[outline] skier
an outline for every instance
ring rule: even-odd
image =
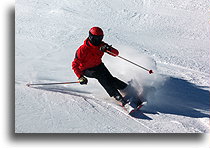
[[[114,97],[116,100],[121,102],[122,106],[123,106],[128,103],[128,100],[127,100],[123,97],[122,96],[118,90],[123,90],[129,85],[115,77],[114,78],[102,61],[102,57],[107,50],[111,52],[107,54],[109,54],[113,56],[117,56],[120,52],[118,50],[110,46],[106,43],[102,41],[104,36],[103,30],[101,28],[97,27],[92,27],[89,31],[89,35],[87,39],[85,40],[83,45],[80,46],[76,52],[74,60],[72,63],[72,68],[78,79],[82,85],[88,83],[88,81],[86,77],[93,78],[97,79],[98,81],[103,87],[109,95],[110,97]]]

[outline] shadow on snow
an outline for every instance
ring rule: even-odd
[[[138,111],[134,114],[132,116],[136,118],[148,120],[152,120],[153,119],[147,116],[147,115],[152,114],[157,114],[162,113],[167,114],[171,114],[189,117],[195,118],[199,118],[208,117],[209,119],[209,91],[207,90],[202,89],[207,87],[200,87],[188,82],[188,81],[181,79],[170,77],[164,84],[162,87],[156,90],[152,89],[149,89],[148,93],[150,97],[146,97],[148,98],[148,105],[142,108],[142,110]],[[64,87],[46,87],[42,86],[44,87],[35,87],[33,88],[39,89],[67,94],[73,95],[85,98],[90,98],[85,96],[91,93],[88,92],[82,91],[80,91]],[[150,95],[153,94],[155,95]]]
[[[200,87],[193,84],[185,80],[172,77],[170,77],[164,84],[162,87],[157,90],[156,90],[155,94],[153,98],[149,98],[148,106],[146,106],[142,112],[142,113],[155,114],[161,113],[178,115],[183,116],[195,118],[199,118],[208,117],[209,119],[209,91],[207,90],[202,89],[205,88],[209,88],[207,87]],[[141,113],[139,113],[139,117],[137,115],[136,118],[140,118],[142,117]]]

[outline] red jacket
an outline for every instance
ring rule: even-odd
[[[83,71],[89,68],[93,68],[93,67],[97,66],[102,63],[102,59],[101,59],[104,54],[104,52],[100,51],[100,47],[104,45],[105,44],[104,41],[101,45],[97,46],[92,45],[88,39],[87,38],[84,42],[84,44],[79,47],[76,53],[74,61],[72,63],[72,68],[79,79],[83,75]],[[111,48],[111,52],[115,54],[115,55],[110,54],[110,55],[115,56],[119,54],[118,50]]]

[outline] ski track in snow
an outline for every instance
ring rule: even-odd
[[[30,89],[35,90],[35,95],[34,99],[29,96],[28,98],[32,105],[27,106],[29,102],[22,102],[22,100],[16,100],[16,105],[22,104],[21,111],[26,111],[26,112],[16,115],[17,119],[21,120],[23,115],[23,117],[27,116],[32,111],[37,114],[30,117],[30,121],[26,120],[24,124],[20,121],[16,121],[17,123],[21,122],[21,125],[17,125],[18,129],[16,132],[37,132],[37,130],[40,132],[63,132],[61,133],[70,132],[76,133],[80,130],[87,132],[95,133],[99,132],[118,133],[122,132],[135,133],[141,132],[142,133],[157,133],[178,132],[183,133],[191,131],[192,132],[208,132],[202,129],[208,129],[208,126],[199,125],[201,124],[196,121],[182,117],[171,116],[159,113],[152,113],[149,111],[145,111],[145,114],[150,117],[140,119],[131,117],[119,106],[114,103],[110,100],[101,100],[76,93],[72,91],[55,91],[56,89],[42,87],[38,88],[27,88],[26,86],[18,86],[21,87],[26,87],[25,89],[30,90]],[[66,118],[69,118],[70,123],[74,123],[71,117],[72,115],[72,109],[74,114],[73,116],[78,118],[76,124],[81,126],[75,127],[70,124],[64,125],[66,122]],[[38,124],[34,127],[30,127],[30,131],[27,131],[27,128],[23,129],[25,124],[35,123],[38,121],[43,124]],[[82,122],[90,122],[95,125],[96,125],[97,129],[92,129],[87,125]],[[57,112],[64,114],[61,119]],[[17,87],[16,89],[17,93],[21,92]],[[119,119],[124,121],[122,123],[118,123]],[[44,111],[39,117],[39,111],[41,112]],[[36,96],[40,96],[40,99],[36,100],[38,97]],[[16,108],[16,112],[19,112],[18,108]],[[27,95],[21,95],[27,98]],[[57,109],[60,105],[61,109]],[[62,129],[58,129],[61,125]],[[35,105],[33,102],[34,100],[36,103]],[[185,122],[188,120],[187,125]],[[198,125],[196,128],[193,126]],[[38,108],[44,108],[43,110]],[[174,125],[173,128],[170,126]],[[28,109],[30,112],[27,112]],[[50,114],[46,115],[45,113]],[[164,125],[164,128],[161,126]]]
[[[15,132],[18,133],[209,133],[209,127],[209,25],[207,20],[209,20],[208,10],[209,10],[208,0],[202,0],[198,1],[192,0],[188,1],[176,0],[135,0],[131,1],[123,0],[85,0],[70,1],[46,0],[38,1],[16,0],[16,22],[15,81]],[[150,77],[146,77],[144,72],[136,74],[143,79],[149,80],[145,87],[149,95],[147,95],[148,105],[144,107],[134,117],[130,117],[125,111],[114,102],[112,98],[108,98],[96,81],[91,80],[87,86],[72,85],[62,86],[28,88],[24,85],[29,82],[50,82],[71,81],[76,78],[71,69],[71,62],[74,57],[75,51],[87,36],[87,32],[91,26],[99,26],[103,28],[105,33],[105,41],[119,49],[122,56],[137,61],[137,63],[149,66],[154,66],[149,62],[139,58],[144,54],[156,61],[155,73]],[[131,69],[133,65],[127,65],[119,60],[105,56],[103,60],[108,67],[116,76],[126,78],[136,76],[132,74],[137,71]],[[129,68],[127,71],[120,72],[124,67]],[[128,54],[132,52],[135,54]]]
[[[60,121],[56,121],[58,117],[54,115],[55,111],[51,110],[57,106],[67,104],[67,108],[63,111],[68,113],[64,117],[65,120],[68,116],[72,116],[72,112],[68,111],[68,106],[71,111],[75,109],[74,113],[78,112],[79,118],[78,124],[87,116],[92,124],[101,125],[96,129],[87,129],[90,127],[84,127],[83,131],[90,132],[102,132],[100,131],[107,132],[122,132],[126,131],[131,133],[139,131],[146,132],[155,132],[134,118],[133,119],[128,115],[122,111],[122,108],[116,106],[116,104],[109,103],[99,100],[85,96],[81,96],[75,97],[75,95],[71,95],[64,92],[59,92],[59,94],[50,89],[46,90],[41,88],[37,88],[39,92],[35,93],[37,95],[41,97],[48,95],[51,96],[56,95],[61,96],[57,99],[50,100],[46,98],[44,102],[39,102],[40,100],[36,100],[39,107],[35,106],[29,106],[21,109],[27,110],[31,110],[32,107],[38,108],[43,106],[45,107],[44,112],[49,113],[48,119],[45,119],[49,122],[48,124],[53,131],[57,128],[59,128],[54,125],[63,124],[61,120]],[[36,132],[37,128],[41,132],[52,132],[51,130],[49,131],[48,130],[49,127],[41,129],[44,123],[36,126],[31,132]],[[77,130],[72,128],[72,125],[67,124],[69,130],[65,131],[62,128],[60,132],[67,132],[70,130],[77,133]],[[16,132],[29,132],[26,130],[21,128],[20,124],[16,126],[20,129]],[[40,117],[34,116],[35,119],[29,118],[32,119],[30,122],[37,122],[36,119],[37,117],[40,122],[43,114]],[[27,116],[28,112],[20,114],[21,115],[17,114],[18,119],[23,118],[20,116]],[[133,126],[139,126],[138,131],[133,127],[129,126],[129,123],[133,123]],[[121,118],[126,121],[121,123],[116,122]],[[21,100],[16,100],[17,106]],[[59,104],[56,103],[58,100],[62,100]],[[96,115],[98,117],[93,119],[92,115],[93,113],[95,118]],[[31,102],[36,101],[32,99]],[[81,105],[77,104],[81,102]],[[25,88],[28,89],[33,89],[31,88]],[[102,123],[105,121],[106,124]],[[27,122],[23,124],[28,124]],[[17,111],[19,111],[16,107]],[[113,122],[115,123],[113,126]],[[115,117],[118,116],[118,118]]]

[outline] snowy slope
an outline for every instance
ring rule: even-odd
[[[40,1],[34,0],[16,0],[16,11],[15,80],[15,133],[22,133],[96,133],[178,133],[182,132],[187,133],[205,133],[209,132],[209,26],[208,22],[209,18],[209,4],[208,0],[202,0],[198,1],[194,0],[151,0],[147,1],[143,0],[134,0],[130,1],[126,0],[66,0],[62,1],[56,0],[44,0]],[[154,75],[149,75],[147,72],[121,60],[107,55],[104,56],[103,60],[106,65],[114,75],[127,82],[133,80],[136,87],[139,92],[144,91],[144,97],[148,100],[148,105],[143,108],[134,118],[129,117],[123,109],[119,107],[113,99],[108,96],[96,80],[89,79],[89,83],[86,87],[78,84],[51,86],[41,86],[34,88],[25,87],[26,83],[75,81],[76,77],[71,69],[71,65],[76,49],[81,45],[88,34],[88,30],[93,26],[100,26],[105,31],[105,36],[104,41],[112,45],[120,51],[120,55],[138,63],[155,71]]]

